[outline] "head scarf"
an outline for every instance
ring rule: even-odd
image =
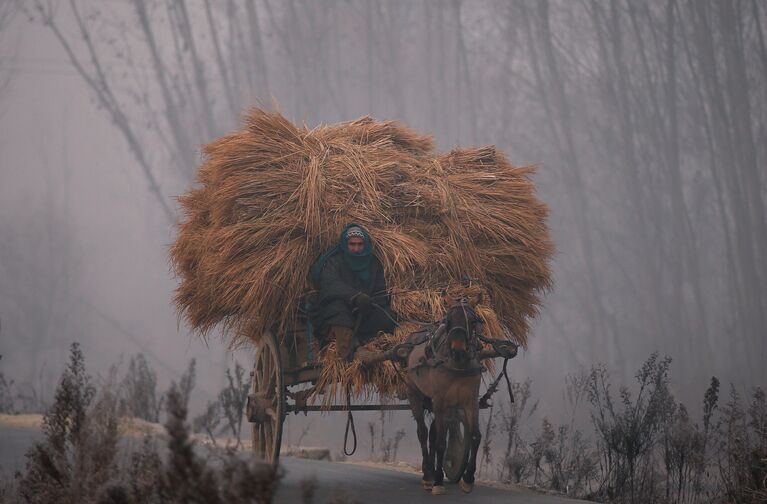
[[[343,229],[338,246],[344,252],[344,259],[347,265],[354,272],[358,279],[366,283],[369,281],[369,268],[372,256],[372,244],[367,233],[361,226],[354,224],[349,224]],[[361,237],[364,241],[364,247],[362,251],[358,253],[350,253],[348,246],[349,237]]]
[[[312,267],[311,278],[314,285],[319,283],[321,273],[328,259],[337,253],[342,253],[344,257],[344,261],[347,265],[355,274],[358,279],[365,283],[369,282],[370,272],[369,268],[373,255],[373,246],[369,236],[365,229],[354,223],[350,223],[343,228],[337,245],[327,251],[319,257]],[[362,252],[353,254],[348,250],[348,240],[350,236],[358,236],[363,238],[364,242],[364,247]]]

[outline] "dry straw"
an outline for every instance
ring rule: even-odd
[[[181,280],[174,299],[179,313],[202,336],[220,324],[233,346],[258,340],[268,330],[282,335],[299,316],[299,300],[309,287],[308,273],[316,257],[335,244],[344,225],[355,221],[369,229],[393,295],[393,307],[406,318],[437,320],[445,313],[440,289],[459,285],[464,277],[474,278],[487,294],[478,311],[485,319],[488,336],[511,337],[523,346],[527,343],[530,321],[538,312],[542,295],[551,285],[549,262],[553,249],[546,220],[549,209],[537,197],[530,177],[534,167],[513,167],[495,147],[457,149],[441,156],[433,150],[433,141],[396,122],[378,122],[369,118],[311,129],[296,126],[279,114],[253,108],[246,117],[243,129],[215,140],[203,148],[205,160],[197,175],[199,186],[179,198],[183,212],[177,239],[169,251],[174,269]]]

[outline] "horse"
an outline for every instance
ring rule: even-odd
[[[482,346],[475,333],[475,325],[481,322],[474,309],[481,299],[468,300],[463,298],[452,301],[444,321],[430,338],[413,339],[414,344],[406,360],[406,366],[403,378],[410,407],[417,424],[417,434],[422,453],[423,488],[435,495],[445,494],[443,463],[447,441],[447,417],[452,413],[463,414],[465,419],[465,433],[470,436],[471,444],[468,462],[459,486],[466,494],[473,490],[477,456],[481,440],[479,421],[479,395],[482,367],[477,357]],[[430,431],[426,426],[424,414],[430,408],[434,416]]]

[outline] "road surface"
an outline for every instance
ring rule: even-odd
[[[301,503],[301,482],[307,478],[316,480],[318,488],[313,503],[328,503],[334,498],[342,497],[348,503],[357,502],[364,504],[406,504],[415,503],[448,504],[458,503],[467,504],[572,504],[585,501],[580,501],[535,493],[531,491],[519,489],[508,490],[493,488],[477,484],[471,494],[464,494],[457,485],[447,484],[447,495],[434,496],[422,489],[420,485],[421,475],[381,468],[345,463],[338,463],[300,459],[285,457],[282,462],[286,472],[276,496],[276,503]]]

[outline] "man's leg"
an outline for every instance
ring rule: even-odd
[[[362,320],[358,332],[361,343],[365,343],[366,341],[374,338],[380,332],[392,333],[396,326],[394,321],[395,315],[389,310],[383,311],[375,307],[369,311]]]
[[[339,357],[348,359],[353,353],[355,349],[354,346],[354,331],[349,327],[333,325],[330,329],[329,334],[328,334],[331,340],[335,340],[336,344],[336,350]]]

